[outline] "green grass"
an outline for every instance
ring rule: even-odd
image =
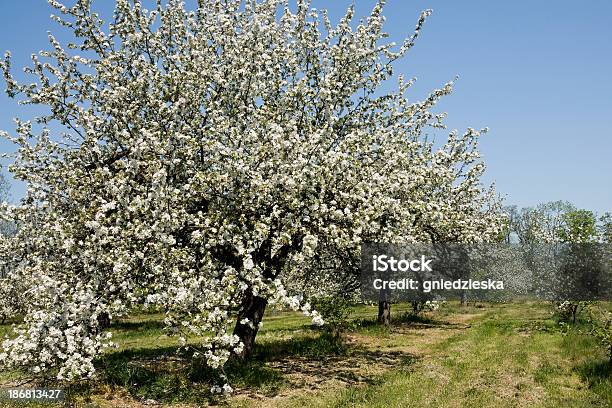
[[[534,304],[522,305],[495,305],[467,329],[450,337],[436,345],[430,355],[411,370],[405,371],[392,371],[384,376],[379,383],[340,391],[334,395],[323,395],[316,401],[303,401],[314,406],[357,407],[420,406],[489,406],[493,407],[532,406],[552,407],[609,406],[612,401],[610,397],[610,368],[594,340],[581,334],[576,330],[563,335],[560,331],[550,332],[533,329],[532,322],[547,319],[546,307]]]
[[[604,352],[594,339],[585,334],[587,327],[584,321],[563,332],[551,317],[549,305],[542,303],[502,304],[495,305],[479,304],[462,307],[456,303],[449,303],[436,312],[416,317],[409,313],[410,305],[394,305],[392,309],[393,323],[390,328],[375,324],[376,307],[362,305],[352,308],[353,329],[340,339],[310,326],[309,319],[298,313],[277,311],[268,313],[257,339],[254,358],[248,363],[230,361],[225,368],[225,374],[237,392],[228,399],[210,396],[210,386],[220,381],[219,374],[192,357],[192,350],[179,350],[176,338],[164,335],[162,314],[139,314],[113,324],[114,339],[121,347],[107,353],[97,363],[99,376],[96,382],[69,389],[74,406],[140,406],[142,401],[153,400],[166,406],[197,407],[211,404],[246,407],[272,406],[297,407],[561,407],[603,407],[612,405],[612,369]],[[0,373],[0,384],[19,379],[20,373]],[[9,331],[6,325],[0,327],[0,334]]]

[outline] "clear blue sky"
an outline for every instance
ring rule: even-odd
[[[567,0],[516,1],[466,0],[389,0],[386,7],[387,29],[393,41],[399,42],[412,32],[420,11],[427,8],[434,10],[417,45],[405,59],[396,66],[396,71],[419,78],[411,97],[420,99],[430,90],[459,75],[455,93],[439,104],[440,110],[448,112],[448,128],[489,127],[490,131],[480,144],[488,167],[486,182],[496,181],[498,191],[507,197],[507,203],[528,206],[551,200],[568,200],[580,207],[601,212],[612,209],[612,23],[612,0],[571,1]],[[14,53],[14,68],[26,65],[31,53],[47,47],[46,31],[63,32],[47,18],[51,12],[45,0],[3,1],[0,16],[0,52],[9,49]],[[27,110],[17,105],[3,94],[0,98],[0,129],[13,131],[12,117],[28,118]],[[320,1],[314,0],[313,7],[330,9],[332,17],[339,17],[350,0]],[[370,0],[356,0],[357,15],[367,15],[374,2]],[[13,199],[23,196],[24,186],[14,183]],[[0,152],[8,152],[13,148],[3,139],[0,143]],[[107,11],[113,2],[97,0]]]

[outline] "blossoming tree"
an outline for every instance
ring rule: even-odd
[[[357,260],[361,241],[413,242],[438,238],[474,241],[499,233],[501,225],[495,194],[479,185],[484,166],[479,158],[476,144],[480,132],[470,129],[464,135],[453,134],[438,148],[421,136],[427,127],[442,127],[443,116],[430,112],[438,99],[453,90],[450,82],[421,101],[409,102],[404,95],[412,83],[400,77],[397,91],[381,92],[381,85],[394,76],[392,64],[411,49],[429,12],[421,14],[414,34],[398,46],[385,41],[381,0],[361,23],[353,23],[353,8],[336,24],[301,0],[292,9],[287,1],[199,0],[196,10],[187,10],[181,1],[159,2],[153,10],[146,10],[140,1],[117,0],[112,23],[106,25],[86,0],[78,0],[73,7],[49,0],[59,13],[54,19],[74,33],[76,42],[63,46],[50,34],[52,49],[33,56],[34,84],[21,84],[12,77],[9,54],[1,65],[9,96],[20,97],[24,103],[48,106],[48,115],[17,123],[15,136],[5,135],[19,146],[11,169],[16,178],[28,181],[28,194],[19,207],[5,207],[2,212],[21,223],[16,238],[1,243],[29,284],[30,297],[24,324],[1,346],[0,364],[26,366],[34,372],[54,372],[59,379],[87,378],[94,374],[93,360],[110,341],[100,324],[100,317],[126,314],[134,304],[154,304],[166,310],[166,326],[180,337],[202,337],[201,355],[211,367],[221,367],[230,356],[249,357],[267,305],[299,308],[321,325],[321,318],[300,294],[305,274],[318,274],[317,253],[340,254]],[[63,134],[53,133],[51,123],[65,127]]]

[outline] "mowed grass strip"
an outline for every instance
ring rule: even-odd
[[[581,333],[581,325],[565,333],[554,329],[554,324],[550,319],[548,305],[531,303],[498,305],[491,306],[485,314],[472,320],[469,329],[460,332],[433,346],[431,352],[408,370],[393,370],[383,375],[376,384],[350,388],[305,399],[296,398],[291,404],[306,406],[337,407],[576,407],[607,407],[612,404],[610,370],[606,357],[595,340]]]

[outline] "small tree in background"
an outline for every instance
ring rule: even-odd
[[[561,267],[561,273],[575,292],[584,286],[590,286],[590,280],[596,272],[592,264],[599,262],[596,258],[598,254],[591,245],[596,243],[598,239],[598,232],[596,226],[597,220],[592,211],[578,209],[565,212],[561,218],[562,222],[557,229],[556,234],[560,241],[565,244],[561,256],[565,263]],[[590,302],[577,300],[566,300],[558,302],[556,310],[560,318],[575,324],[578,316],[582,311],[586,310]],[[584,265],[586,261],[590,265]]]
[[[331,295],[318,298],[313,301],[313,306],[321,315],[325,322],[325,329],[335,337],[340,337],[345,330],[350,327],[350,318],[352,302],[341,295]]]

